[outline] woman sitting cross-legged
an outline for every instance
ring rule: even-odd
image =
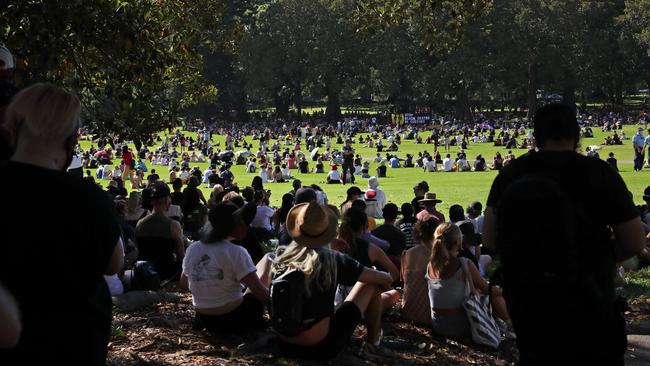
[[[349,343],[356,326],[364,319],[367,329],[367,346],[371,351],[378,349],[381,338],[381,289],[391,284],[394,280],[389,274],[365,267],[350,257],[326,248],[337,236],[337,219],[332,209],[314,202],[295,205],[289,213],[286,222],[287,230],[294,241],[283,251],[279,251],[272,262],[272,270],[276,281],[282,276],[296,275],[291,279],[300,288],[304,288],[303,300],[297,303],[302,309],[302,318],[297,320],[298,330],[289,331],[273,324],[279,334],[279,345],[282,352],[290,356],[308,359],[331,359],[340,353]],[[350,293],[342,304],[336,310],[334,306],[335,292],[338,284],[353,287]],[[297,304],[282,297],[281,293],[272,290],[273,295],[272,304],[280,303]],[[282,308],[273,310],[272,318],[277,317]],[[286,309],[291,314],[293,309]]]
[[[188,247],[183,263],[183,272],[181,278],[181,285],[189,285],[196,314],[195,325],[199,328],[204,328],[212,332],[245,332],[266,327],[264,319],[264,305],[269,299],[268,288],[262,283],[267,283],[268,279],[258,277],[256,267],[246,249],[229,241],[245,237],[248,225],[255,215],[255,206],[250,204],[239,209],[233,203],[225,202],[216,205],[209,213],[209,221],[212,227],[203,240],[195,242]],[[248,289],[242,293],[243,286]]]
[[[493,309],[493,315],[509,324],[509,317],[501,289],[496,287],[490,287],[486,281],[482,278],[477,268],[471,261],[464,258],[459,258],[457,254],[461,247],[462,237],[460,229],[454,223],[444,222],[437,227],[433,238],[430,261],[427,266],[426,278],[428,283],[429,296],[433,329],[438,334],[448,338],[461,339],[468,338],[471,334],[470,326],[467,315],[462,305],[470,290],[467,285],[464,266],[471,276],[474,286],[479,292],[486,294],[490,291],[490,299]]]

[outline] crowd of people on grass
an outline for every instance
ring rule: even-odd
[[[390,347],[383,343],[382,323],[386,313],[397,307],[403,319],[430,328],[441,337],[472,342],[472,324],[464,304],[472,290],[488,296],[493,319],[502,337],[517,338],[517,324],[513,324],[503,290],[488,281],[495,247],[485,247],[482,233],[493,236],[494,219],[486,220],[481,202],[473,202],[466,207],[454,203],[445,214],[436,208],[442,201],[424,180],[413,186],[413,201],[399,204],[387,202],[378,177],[370,177],[365,191],[354,185],[347,190],[347,199],[339,205],[330,202],[318,186],[303,187],[299,180],[294,180],[293,189],[282,196],[282,206],[275,210],[269,207],[270,190],[266,190],[262,179],[256,176],[248,187],[241,188],[231,179],[215,176],[210,197],[202,197],[199,176],[190,175],[186,188],[178,176],[171,186],[152,174],[141,191],[133,190],[127,195],[123,185],[103,192],[95,184],[61,171],[69,165],[74,151],[79,105],[75,97],[49,84],[36,84],[17,95],[7,111],[9,126],[17,119],[25,121],[18,134],[14,152],[5,168],[31,178],[28,187],[46,178],[59,193],[58,199],[79,202],[66,210],[76,209],[63,219],[87,220],[90,231],[77,220],[64,225],[51,217],[44,234],[32,234],[31,242],[67,227],[75,239],[68,243],[90,265],[80,267],[99,276],[112,296],[131,290],[139,272],[154,273],[162,282],[177,281],[192,294],[196,328],[217,333],[246,333],[272,326],[278,334],[277,340],[281,354],[299,358],[330,359],[347,347],[357,326],[364,323],[366,330],[363,347],[366,352],[390,356]],[[60,322],[29,305],[33,296],[25,293],[3,267],[2,281],[10,292],[3,290],[3,311],[22,311],[25,331],[8,357],[30,359],[44,326]],[[93,346],[101,348],[93,357],[106,357],[107,334],[97,334]],[[90,279],[71,297],[88,296],[100,285]],[[53,105],[55,114],[33,113],[35,100]],[[637,266],[648,260],[648,247],[620,259],[634,258]],[[11,261],[30,261],[18,244],[10,250]],[[512,169],[505,166],[500,179],[519,167],[519,162],[543,153],[539,152],[514,160]],[[649,204],[635,213],[639,222],[650,217]],[[52,128],[63,128],[59,135],[65,144],[53,142]],[[61,194],[66,190],[87,191],[84,197]],[[88,239],[102,241],[91,248],[79,249]],[[487,205],[491,208],[498,188],[497,178]],[[41,259],[34,263],[48,270],[52,265]],[[607,170],[617,183],[624,184],[611,168]],[[81,304],[64,302],[73,308],[58,311],[74,311]],[[16,185],[4,187],[11,191],[26,189]],[[643,195],[650,204],[650,186]],[[91,332],[86,323],[80,335]],[[90,312],[85,319],[98,320]],[[48,133],[39,132],[48,125]]]
[[[465,342],[479,342],[486,321],[496,328],[497,345],[502,338],[516,338],[521,365],[548,364],[561,353],[564,360],[622,365],[625,350],[624,307],[614,291],[614,270],[619,262],[634,267],[647,265],[650,206],[650,186],[644,192],[645,205],[636,208],[622,178],[604,162],[575,153],[581,132],[572,107],[552,103],[536,113],[533,134],[538,149],[502,165],[485,204],[451,205],[446,213],[437,208],[442,201],[425,180],[414,185],[412,202],[388,203],[379,176],[370,176],[363,190],[354,175],[356,155],[350,139],[341,150],[341,183],[351,182],[345,202],[332,202],[318,185],[304,186],[295,178],[279,209],[269,208],[270,192],[261,176],[255,176],[250,186],[240,187],[228,167],[237,154],[216,155],[222,162],[220,174],[192,170],[189,175],[170,177],[172,187],[152,169],[129,193],[123,184],[137,172],[137,157],[152,153],[148,147],[133,153],[125,144],[111,149],[121,160],[121,171],[113,171],[107,191],[99,188],[92,173],[83,179],[67,171],[76,153],[81,107],[78,97],[51,84],[36,84],[13,94],[2,109],[2,172],[21,179],[0,179],[0,190],[10,193],[2,218],[6,226],[0,259],[0,364],[50,364],[55,361],[104,365],[111,331],[112,296],[135,289],[153,277],[166,283],[175,282],[192,294],[196,329],[216,333],[247,333],[273,327],[280,354],[303,359],[332,359],[350,344],[355,328],[364,324],[363,351],[386,356],[393,352],[382,331],[386,313],[397,308],[403,320],[429,327],[436,335]],[[473,296],[484,295],[491,307],[478,318],[467,302]],[[497,254],[503,278],[490,275]],[[197,188],[204,182],[212,188],[208,198]],[[209,150],[210,138],[198,140]],[[55,275],[61,281],[43,285]],[[213,160],[214,152],[200,152]]]
[[[134,152],[119,134],[92,140],[98,144],[89,149],[76,151],[87,179],[116,180],[112,185],[123,185],[128,178],[132,189],[143,189],[151,176],[157,176],[171,184],[179,177],[185,186],[193,175],[202,183],[214,187],[217,175],[228,181],[235,180],[231,169],[233,165],[244,165],[246,174],[258,174],[263,183],[286,182],[296,178],[296,174],[321,174],[325,184],[354,184],[355,175],[365,179],[372,177],[385,178],[390,169],[416,168],[426,172],[477,172],[501,169],[515,159],[514,149],[534,150],[532,131],[523,122],[501,123],[498,130],[488,122],[473,125],[461,124],[450,126],[391,126],[351,120],[333,126],[289,124],[261,129],[246,126],[229,129],[212,125],[196,129],[195,135],[188,137],[177,129],[166,135],[151,135],[148,141]],[[635,156],[635,170],[641,170],[645,161],[650,161],[650,130],[648,136],[643,136],[643,130],[640,126],[632,140]],[[496,152],[490,161],[480,154],[469,158],[468,150],[472,144],[492,143],[507,149],[507,153]],[[621,144],[626,138],[622,130],[620,138],[616,130],[622,129],[620,121],[610,122],[606,119],[601,128],[614,134],[605,138],[604,145]],[[432,145],[432,150],[423,150],[415,154],[397,155],[403,140],[413,140],[417,143]],[[361,157],[354,147],[377,147],[376,157]],[[599,158],[600,145],[591,145],[584,148],[586,156]],[[580,128],[580,136],[584,138],[594,137],[590,124]],[[213,144],[213,135],[226,134],[223,150],[219,142]],[[607,160],[613,168],[618,169],[615,157],[611,153]],[[202,171],[197,163],[210,163]],[[383,149],[384,139],[389,148]],[[426,131],[426,142],[421,137]],[[251,138],[251,142],[246,141],[247,136]]]

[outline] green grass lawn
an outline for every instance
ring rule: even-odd
[[[417,168],[406,168],[392,169],[388,168],[387,177],[380,180],[380,188],[386,192],[388,201],[399,204],[410,201],[413,197],[412,188],[418,181],[427,180],[432,192],[436,193],[444,202],[438,206],[441,211],[446,213],[450,205],[458,203],[465,207],[472,201],[479,201],[485,203],[492,181],[496,175],[496,171],[478,172],[462,172],[450,173],[440,172],[426,173]],[[626,140],[622,146],[604,146],[600,153],[601,158],[606,158],[609,152],[614,152],[619,164],[621,175],[632,193],[637,204],[642,204],[641,196],[644,188],[650,184],[650,169],[642,172],[633,172],[632,165],[633,154],[630,140]],[[326,174],[300,174],[298,170],[292,170],[292,174],[305,184],[318,184],[325,190],[331,203],[340,205],[345,199],[345,191],[350,186],[332,185],[325,185]],[[496,147],[490,144],[470,144],[467,154],[471,161],[480,153],[489,161],[498,150],[503,154],[508,151],[502,147]],[[419,152],[426,150],[433,153],[434,145],[415,144],[413,140],[404,140],[397,154],[402,159],[408,153],[415,155]],[[290,183],[267,183],[264,188],[273,190],[272,205],[279,206],[282,195],[292,189]],[[244,165],[235,165],[232,169],[237,183],[241,188],[250,185],[255,174],[244,173]],[[599,145],[607,134],[595,129],[595,137],[581,140],[582,146]],[[370,160],[376,155],[375,149],[361,148],[360,144],[355,144],[358,153],[363,157]],[[154,168],[166,182],[169,176],[167,167],[148,165],[149,169]],[[634,133],[637,126],[625,126],[625,131],[629,139]],[[357,177],[356,184],[364,190],[367,185],[367,180]],[[213,136],[213,142],[221,141],[221,147],[225,145],[224,136]],[[203,172],[209,163],[192,163],[192,166],[199,166]],[[82,148],[87,149],[93,144],[88,141],[81,141]],[[518,156],[526,152],[523,148],[512,151]],[[374,172],[377,164],[371,161],[370,172]],[[450,151],[453,157],[457,150],[455,146]],[[101,184],[106,187],[108,181],[102,179]],[[209,194],[209,188],[203,187],[204,193]],[[310,168],[315,167],[315,162],[310,162]],[[188,136],[192,133],[186,132]]]

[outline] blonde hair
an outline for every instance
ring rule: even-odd
[[[70,137],[79,128],[80,102],[76,96],[56,86],[46,83],[38,83],[19,92],[13,99],[6,112],[6,126],[8,130],[12,131],[14,140],[18,138],[18,134],[27,138],[56,143],[61,142]]]
[[[439,272],[449,263],[450,255],[449,251],[459,244],[461,237],[460,229],[454,223],[444,222],[437,227],[434,234],[431,252],[430,261],[431,267],[434,272]]]
[[[304,273],[306,279],[305,284],[307,292],[309,293],[309,284],[315,281],[315,286],[323,291],[330,289],[336,285],[335,275],[337,270],[336,262],[333,252],[326,248],[320,249],[320,254],[314,249],[306,247],[293,242],[289,246],[278,248],[272,267],[273,274],[288,269],[294,269],[299,270]]]

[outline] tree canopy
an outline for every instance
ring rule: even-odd
[[[278,116],[286,116],[292,107],[299,112],[307,103],[326,103],[326,117],[338,118],[342,104],[379,102],[400,113],[423,105],[453,111],[458,119],[469,120],[475,110],[514,106],[534,112],[541,94],[560,94],[564,101],[584,106],[589,98],[595,96],[614,106],[622,104],[624,94],[650,87],[650,0],[619,0],[604,2],[570,2],[555,0],[445,0],[232,0],[115,0],[98,2],[91,0],[15,0],[0,10],[0,37],[16,56],[19,85],[48,80],[76,91],[82,98],[86,120],[101,129],[136,137],[175,124],[190,113],[243,117],[249,104],[274,106]]]

